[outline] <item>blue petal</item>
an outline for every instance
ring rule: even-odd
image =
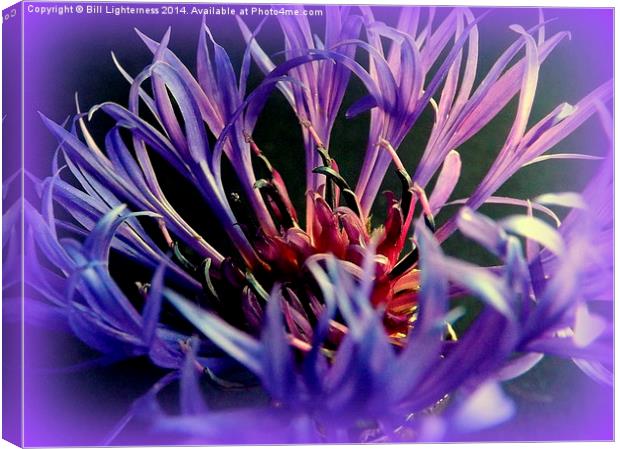
[[[259,377],[263,375],[263,367],[261,361],[263,357],[263,349],[260,343],[244,333],[231,326],[220,318],[207,311],[202,310],[178,294],[168,289],[164,289],[164,295],[177,309],[180,313],[208,338],[228,354],[252,371]]]

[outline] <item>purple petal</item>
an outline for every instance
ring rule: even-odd
[[[163,295],[176,307],[178,311],[200,331],[215,344],[223,350],[230,356],[259,376],[263,376],[263,367],[261,361],[264,351],[260,343],[249,336],[233,327],[217,316],[209,312],[202,310],[178,294],[168,289],[164,289]]]
[[[515,148],[523,136],[525,132],[533,103],[538,79],[538,72],[539,66],[537,45],[533,38],[520,26],[514,25],[510,28],[524,37],[526,45],[525,65],[520,92],[519,103],[516,115],[508,137],[505,144],[507,148]]]
[[[607,329],[608,323],[606,319],[595,314],[591,314],[585,304],[581,304],[577,309],[575,316],[574,334],[573,339],[576,346],[581,347],[586,347],[595,340]]]
[[[577,359],[573,359],[574,363],[587,375],[594,380],[605,385],[612,386],[613,388],[614,382],[614,376],[613,372],[605,367],[602,363],[586,360]]]
[[[439,263],[442,254],[438,244],[423,222],[416,225],[417,239],[419,245],[421,270],[422,275],[419,302],[420,315],[408,339],[407,344],[394,365],[390,383],[390,393],[395,401],[400,400],[410,394],[414,395],[422,377],[440,358],[445,317],[448,310],[448,285],[447,278]]]
[[[282,299],[280,286],[276,285],[272,291],[267,304],[266,319],[261,336],[261,344],[269,350],[264,352],[262,374],[262,382],[275,400],[286,402],[294,396],[296,388],[295,371],[291,349],[287,340],[282,317],[281,303]]]
[[[505,242],[507,238],[506,232],[497,224],[489,218],[483,215],[476,213],[468,207],[463,207],[458,214],[457,223],[460,231],[469,238],[474,240],[496,255],[503,256],[505,249]]]
[[[491,382],[487,382],[476,389],[459,408],[453,417],[456,428],[463,432],[469,432],[478,431],[501,423],[511,418],[514,414],[516,410],[515,405],[503,392],[501,388],[497,383]]]
[[[588,209],[583,197],[580,194],[572,192],[562,192],[560,193],[549,193],[537,196],[532,201],[545,205],[560,206],[570,208]]]
[[[185,360],[181,372],[180,384],[179,389],[181,414],[186,415],[199,415],[207,412],[208,408],[202,396],[198,379],[197,372],[199,368],[196,363],[195,353],[199,343],[197,338],[192,338],[189,343]]]
[[[603,158],[595,156],[585,154],[565,153],[557,153],[555,154],[550,154],[537,157],[528,162],[523,165],[523,167],[548,160],[561,159],[586,160],[599,160]]]
[[[431,209],[434,214],[437,214],[450,197],[459,179],[461,171],[461,161],[459,153],[453,150],[446,155],[446,157],[432,193],[429,199],[429,204]]]
[[[564,254],[565,250],[565,245],[559,233],[552,227],[543,221],[534,217],[530,217],[522,215],[515,215],[504,219],[499,222],[502,227],[508,231],[522,236],[537,242],[560,256]]]
[[[498,371],[495,377],[500,381],[505,381],[514,379],[526,373],[540,362],[544,355],[540,353],[529,353],[509,361]]]
[[[142,315],[143,327],[143,338],[146,345],[150,347],[155,337],[161,308],[162,298],[162,289],[164,274],[166,266],[163,262],[156,270],[151,283]]]

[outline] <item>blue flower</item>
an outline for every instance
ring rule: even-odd
[[[528,126],[541,64],[567,32],[545,38],[545,19],[529,30],[514,24],[515,39],[476,86],[480,19],[467,9],[455,8],[434,29],[434,9],[404,8],[395,27],[375,20],[371,8],[327,7],[324,39],[314,36],[305,15],[280,16],[285,60],[277,66],[257,42],[264,21],[253,31],[241,20],[237,21],[247,45],[239,74],[204,22],[200,30],[196,78],[168,48],[170,29],[159,42],[138,33],[153,55],[153,62],[133,78],[114,60],[130,85],[128,106],[106,102],[76,116],[66,127],[42,117],[60,144],[52,175],[44,180],[32,179],[38,190],[42,207],[26,206],[28,256],[34,261],[30,281],[38,293],[36,313],[63,317],[75,335],[110,361],[147,354],[155,365],[171,371],[138,400],[111,436],[110,442],[135,415],[147,420],[152,431],[184,443],[345,442],[433,440],[497,424],[512,417],[516,406],[502,391],[501,382],[522,375],[548,354],[573,358],[586,373],[611,383],[611,322],[591,305],[611,298],[611,166],[607,160],[584,193],[543,194],[532,201],[492,196],[521,167],[551,158],[588,158],[583,155],[543,155],[597,112],[608,127],[606,103],[612,96],[610,81],[597,88],[573,106],[563,103],[532,126]],[[305,149],[305,224],[301,221],[281,176],[252,137],[258,118],[274,89],[280,90],[300,120]],[[468,199],[449,201],[463,169],[457,149],[495,117],[518,92],[518,105],[511,128],[486,176]],[[369,138],[360,175],[355,186],[344,178],[329,151],[330,134],[352,74],[360,80],[368,92],[347,111],[350,117],[370,110]],[[188,181],[214,219],[206,236],[196,231],[165,194],[155,156]],[[202,397],[201,375],[219,388],[236,390],[258,381],[269,399],[262,405],[214,411]],[[398,155],[398,147],[428,106],[436,113],[433,128],[421,161],[412,177]],[[152,282],[139,284],[133,297],[121,289],[108,268],[110,250],[151,270]],[[482,267],[445,254],[440,243],[457,230],[497,258],[498,266]],[[379,188],[391,163],[402,185],[399,193],[389,192],[387,216],[382,226],[372,226],[369,216]],[[467,295],[477,297],[482,309],[461,336],[452,327],[467,312],[451,300]],[[495,221],[475,211],[483,204],[492,202],[526,206],[527,212]],[[101,147],[90,134],[85,118],[102,111],[115,121]],[[158,392],[175,381],[179,383],[179,414],[171,414],[158,404]],[[559,221],[551,207],[570,207],[570,214],[556,227],[533,215],[536,209]],[[261,84],[248,94],[248,76],[252,59],[265,74]],[[455,203],[464,205],[437,229],[434,217]],[[222,170],[230,162],[239,188],[233,191]],[[355,61],[357,48],[368,52],[368,68]],[[428,197],[425,188],[435,174],[438,179]]]

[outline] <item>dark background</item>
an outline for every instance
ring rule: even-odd
[[[172,26],[171,48],[193,73],[201,18],[197,16],[62,16],[39,17],[26,15],[26,146],[28,169],[40,176],[49,176],[55,141],[39,120],[37,110],[60,122],[74,111],[74,93],[79,92],[82,110],[104,101],[127,102],[129,86],[114,67],[109,53],[113,50],[127,71],[134,76],[151,61],[151,55],[132,29],[136,27],[153,39],[159,40],[168,26]],[[29,328],[30,342],[49,342],[35,345],[28,369],[33,380],[28,395],[38,406],[28,408],[27,423],[32,423],[29,444],[95,444],[125,412],[129,404],[164,373],[140,359],[109,367],[83,370],[74,373],[58,372],[58,368],[83,360],[88,351],[71,338]],[[550,358],[531,372],[506,386],[506,391],[520,403],[516,421],[469,438],[498,440],[523,439],[523,425],[528,427],[528,440],[611,438],[609,424],[600,421],[610,418],[612,390],[594,384],[569,362]],[[572,41],[564,40],[542,65],[531,125],[565,100],[572,104],[612,76],[612,10],[546,9],[545,17],[558,19],[547,26],[547,37],[560,30],[571,30]],[[294,201],[301,209],[305,187],[299,180],[303,164],[303,150],[298,123],[281,95],[274,94],[256,128],[255,140],[284,178]],[[546,192],[579,191],[596,168],[597,162],[550,161],[522,169],[497,193],[526,199]],[[488,125],[459,149],[463,163],[463,173],[453,198],[467,197],[486,173],[509,131],[516,108],[515,99]],[[495,8],[480,25],[480,57],[477,83],[516,35],[507,27],[516,22],[527,28],[537,23],[537,10]],[[355,184],[366,144],[368,113],[349,121],[341,115],[334,126],[330,151],[350,184]],[[602,155],[608,145],[595,118],[555,148],[552,152],[576,152]],[[410,173],[414,171],[432,127],[432,114],[426,110],[398,151]],[[216,39],[239,67],[243,49],[241,35],[233,17],[207,18]],[[485,252],[456,235],[443,245],[445,252],[480,263],[493,262]],[[258,40],[270,55],[282,49],[283,41],[275,17],[269,20]],[[170,193],[171,199],[183,216],[199,222],[193,195],[184,188]],[[89,126],[100,143],[111,122],[99,112]],[[361,84],[353,78],[344,101],[343,111],[365,92]],[[480,210],[494,217],[516,212],[514,208],[486,205]],[[391,8],[376,8],[377,18],[393,24],[395,10]],[[390,170],[383,187],[398,191],[398,178]],[[380,194],[374,214],[379,222],[384,205]],[[260,72],[253,66],[250,88],[261,80]],[[322,34],[322,19],[311,19],[318,35]],[[452,211],[447,209],[437,217],[440,224]],[[117,441],[132,442],[129,432]],[[251,17],[248,22],[252,29],[259,20]],[[221,404],[216,391],[211,402]],[[476,301],[468,301],[469,308],[476,310]],[[446,10],[439,10],[439,17],[445,16]],[[476,16],[486,9],[476,8]],[[68,433],[66,423],[73,423]],[[37,422],[47,423],[39,429]]]

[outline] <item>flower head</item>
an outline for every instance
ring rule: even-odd
[[[446,432],[467,432],[508,419],[516,407],[503,393],[499,382],[518,376],[535,365],[545,353],[575,358],[586,372],[608,380],[610,322],[589,308],[590,302],[609,298],[609,276],[580,261],[585,251],[609,269],[608,203],[586,199],[596,190],[610,191],[609,170],[597,176],[582,197],[575,193],[543,195],[530,201],[491,196],[522,166],[543,161],[547,151],[598,111],[604,117],[612,83],[601,85],[574,106],[563,103],[534,125],[529,124],[541,63],[567,33],[545,37],[544,19],[529,30],[514,25],[515,39],[475,88],[480,16],[460,7],[449,12],[435,29],[434,9],[404,8],[395,27],[375,20],[372,8],[326,7],[324,39],[315,38],[304,14],[278,19],[284,36],[284,62],[276,65],[257,42],[263,22],[253,31],[241,20],[237,21],[246,44],[239,76],[226,52],[203,21],[198,44],[197,78],[168,48],[170,29],[159,43],[140,33],[154,61],[133,78],[114,60],[130,84],[128,105],[101,103],[64,126],[42,117],[61,145],[52,176],[37,183],[42,208],[27,207],[27,242],[33,259],[41,252],[46,260],[36,265],[32,281],[44,306],[65,317],[74,333],[84,342],[113,360],[147,354],[155,365],[172,370],[137,403],[128,416],[144,415],[156,432],[170,433],[189,442],[404,441],[442,438]],[[275,88],[283,94],[299,120],[305,149],[305,216],[291,200],[282,176],[253,137],[258,118]],[[485,178],[461,207],[438,228],[434,217],[445,209],[463,170],[458,148],[485,125],[518,93],[518,105],[511,128]],[[358,180],[346,179],[330,151],[330,135],[350,78],[357,77],[368,92],[347,111],[349,117],[371,110],[368,143]],[[203,400],[198,376],[207,376],[221,389],[242,389],[258,381],[269,399],[261,406],[215,411]],[[184,217],[165,190],[158,160],[187,180],[212,219],[197,232],[195,217]],[[419,165],[412,170],[401,161],[398,148],[424,110],[434,110],[434,125]],[[497,266],[481,267],[444,253],[440,244],[456,229],[497,258]],[[148,269],[153,277],[130,295],[108,271],[110,250]],[[390,165],[400,181],[400,190],[386,193],[387,209],[384,223],[373,222],[370,211]],[[526,213],[494,221],[476,211],[485,201],[527,206]],[[458,335],[453,326],[468,312],[452,301],[467,294],[478,299],[481,310],[468,328]],[[104,112],[115,121],[101,147],[90,134],[85,118]],[[172,415],[159,406],[156,395],[171,382],[179,382],[180,413]],[[553,205],[574,208],[558,229],[534,215],[534,210],[551,214]],[[252,59],[264,73],[263,81],[248,94],[248,76]],[[358,48],[368,54],[367,68],[355,59]],[[593,276],[597,282],[582,290],[580,279]],[[604,214],[587,226],[580,217]],[[224,175],[227,165],[235,168],[230,180]],[[433,190],[426,188],[436,174]]]

